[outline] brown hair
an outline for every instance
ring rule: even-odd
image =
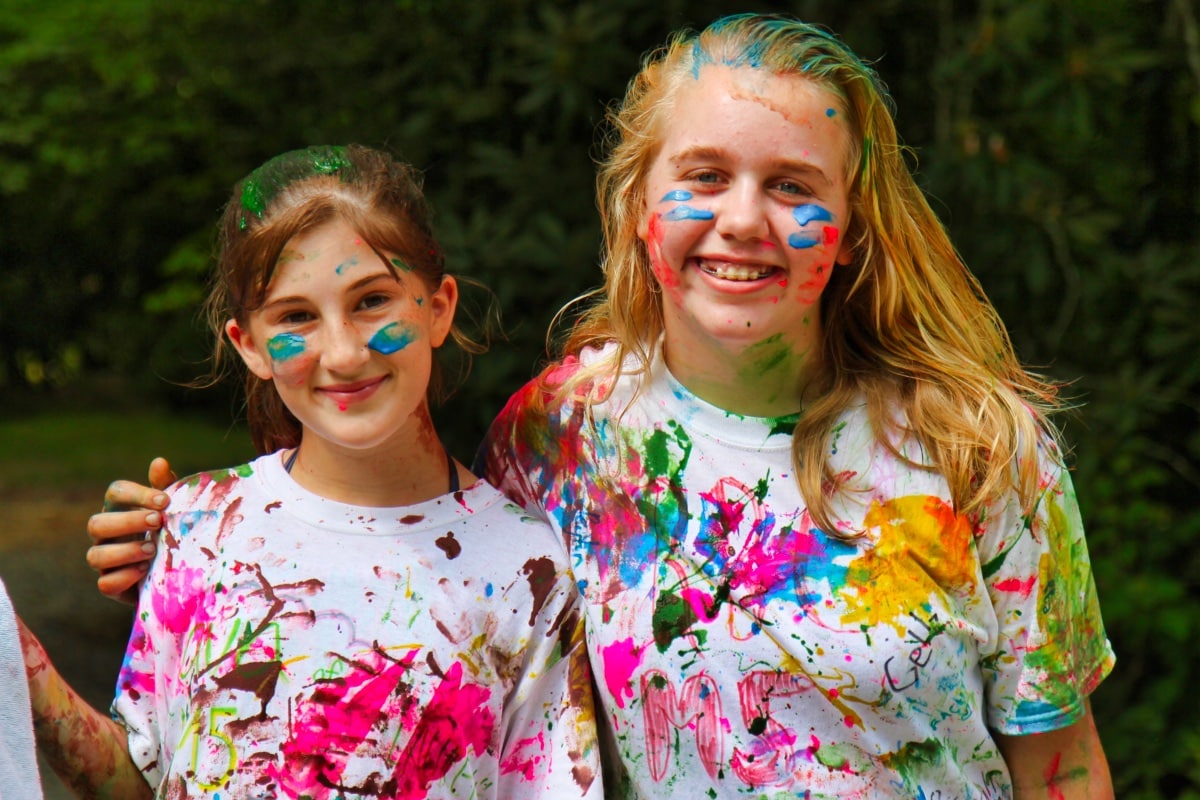
[[[249,314],[261,306],[283,249],[292,238],[338,218],[350,224],[393,274],[397,269],[385,252],[399,256],[406,268],[436,290],[445,274],[444,255],[433,234],[430,209],[422,192],[419,172],[386,153],[358,145],[316,146],[284,153],[264,163],[236,185],[219,223],[216,268],[212,287],[203,311],[216,339],[213,356],[215,379],[230,365],[245,372],[246,413],[252,439],[260,454],[299,445],[301,426],[281,400],[272,382],[261,380],[230,355],[224,336],[224,324],[231,318],[246,326]],[[441,399],[448,392],[443,369],[435,360],[428,393],[431,399]],[[482,349],[455,325],[450,335],[464,353],[477,353]]]

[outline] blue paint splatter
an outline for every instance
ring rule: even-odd
[[[660,202],[674,201],[675,202],[682,202],[691,200],[694,196],[691,192],[684,190],[673,190],[664,195]]]
[[[415,340],[416,336],[413,331],[398,323],[391,323],[378,331],[372,336],[368,343],[369,348],[385,355],[389,355],[406,347]]]
[[[336,274],[340,275],[344,273],[344,271],[350,267],[357,265],[359,262],[357,256],[353,256],[349,260],[338,265],[335,269]]]
[[[272,360],[280,362],[286,361],[303,353],[306,345],[303,335],[292,333],[282,333],[270,338],[267,343],[267,349]]]
[[[693,208],[685,205],[681,205],[662,215],[663,219],[669,221],[694,220],[710,220],[714,218],[714,212],[707,210]]]
[[[837,113],[836,109],[832,108],[828,108],[825,113],[827,117],[834,117]]]
[[[793,209],[793,216],[799,225],[804,226],[815,221],[832,222],[833,218],[831,213],[823,207],[813,204],[803,204]],[[788,238],[788,244],[795,249],[804,249],[811,248],[819,244],[823,239],[823,233],[803,233],[792,233]]]
[[[822,221],[831,222],[833,219],[832,215],[826,208],[813,204],[804,204],[793,209],[793,215],[799,225],[803,226],[813,221]]]
[[[815,234],[799,233],[794,233],[788,236],[788,244],[795,249],[806,249],[814,247],[821,242],[821,237]]]

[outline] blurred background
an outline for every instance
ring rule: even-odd
[[[210,341],[196,315],[212,253],[214,223],[231,185],[268,157],[304,145],[357,142],[389,149],[422,168],[451,270],[493,288],[508,338],[483,357],[438,420],[454,451],[466,461],[502,401],[545,360],[547,323],[564,302],[597,283],[598,225],[592,190],[599,122],[648,51],[672,30],[736,11],[783,11],[830,26],[881,73],[898,103],[898,124],[923,187],[1004,318],[1023,360],[1067,383],[1080,408],[1064,420],[1105,618],[1119,663],[1093,700],[1120,798],[1200,798],[1200,706],[1189,686],[1200,666],[1200,60],[1200,13],[1195,0],[840,0],[783,3],[463,0],[189,2],[184,0],[0,0],[0,507],[0,572],[19,608],[91,701],[107,706],[128,628],[130,609],[100,598],[84,561],[86,521],[111,478],[143,476],[151,455],[169,455],[180,474],[249,457],[235,387],[198,391],[181,385],[204,374]]]

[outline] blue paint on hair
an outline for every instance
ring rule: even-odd
[[[406,347],[414,341],[416,337],[413,331],[398,323],[394,322],[382,328],[374,334],[368,342],[368,347],[382,354],[389,355]]]
[[[279,362],[286,361],[303,353],[306,347],[306,341],[302,335],[294,333],[281,333],[270,338],[267,342],[268,352],[272,360]]]

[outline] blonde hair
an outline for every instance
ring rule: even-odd
[[[301,426],[280,399],[272,381],[265,381],[252,374],[230,350],[224,339],[224,323],[231,318],[246,326],[249,314],[261,307],[279,259],[287,243],[296,236],[336,219],[347,221],[394,275],[398,269],[386,252],[400,257],[404,269],[421,278],[431,290],[438,288],[445,273],[444,255],[432,232],[432,214],[422,192],[419,172],[383,152],[357,145],[313,147],[287,152],[264,163],[236,185],[219,223],[217,262],[212,286],[203,313],[215,337],[212,383],[228,368],[244,371],[247,419],[255,447],[261,454],[300,444]],[[443,367],[435,360],[427,394],[430,400],[442,399],[449,390]],[[455,324],[450,335],[463,354],[465,374],[470,355],[484,349]]]
[[[911,174],[895,130],[891,99],[875,72],[829,32],[787,17],[746,14],[720,19],[698,34],[677,32],[662,49],[650,54],[619,105],[610,110],[606,153],[596,185],[605,239],[604,287],[586,298],[596,301],[576,321],[563,348],[568,356],[613,340],[614,352],[555,389],[558,399],[583,390],[589,404],[600,398],[598,387],[607,385],[631,354],[644,376],[650,360],[648,349],[663,332],[661,296],[637,228],[646,207],[645,185],[679,86],[707,63],[753,68],[812,81],[838,98],[851,135],[846,162],[850,221],[843,235],[853,253],[852,264],[837,267],[819,302],[824,336],[799,403],[804,410],[794,431],[793,452],[798,484],[815,522],[832,535],[854,535],[835,526],[829,499],[841,488],[828,460],[831,430],[849,405],[864,400],[875,438],[898,455],[897,442],[906,435],[915,436],[935,470],[946,478],[957,510],[978,515],[986,504],[1015,487],[1024,506],[1031,506],[1037,493],[1037,447],[1059,437],[1046,416],[1058,406],[1056,386],[1020,366],[1001,319],[961,259]]]

